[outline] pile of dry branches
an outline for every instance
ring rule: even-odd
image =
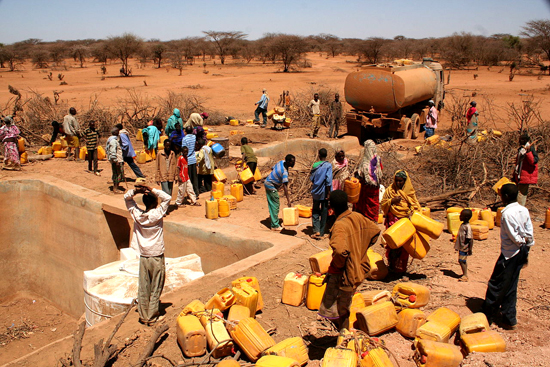
[[[334,100],[334,95],[339,92],[331,88],[323,87],[312,87],[307,90],[297,91],[292,97],[290,111],[285,114],[293,120],[293,125],[300,127],[309,127],[311,123],[311,110],[308,106],[309,102],[312,100],[315,93],[319,94],[320,105],[321,109],[321,125],[329,126],[331,118],[330,107],[329,109],[330,102]],[[343,107],[345,107],[345,102],[343,102]]]
[[[23,339],[28,338],[30,334],[34,333],[39,327],[28,322],[24,319],[21,319],[21,324],[19,325],[12,324],[10,327],[6,327],[6,331],[0,334],[0,346],[5,345],[15,340]]]

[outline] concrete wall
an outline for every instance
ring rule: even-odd
[[[48,299],[64,311],[76,317],[80,316],[84,311],[82,283],[83,272],[119,259],[119,249],[128,246],[131,228],[122,196],[107,196],[55,178],[42,178],[25,180],[9,180],[0,182],[0,202],[4,203],[0,208],[0,300],[20,290],[27,290]],[[208,273],[241,261],[249,266],[256,261],[265,261],[264,256],[252,256],[262,251],[271,256],[302,241],[288,237],[199,218],[190,218],[184,222],[164,221],[166,257],[176,257],[194,253],[201,257],[204,272]],[[254,261],[244,261],[251,256]],[[274,247],[276,251],[265,251]]]

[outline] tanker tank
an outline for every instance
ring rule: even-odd
[[[433,70],[421,64],[393,68],[381,67],[369,67],[357,72],[353,72],[348,75],[345,82],[345,99],[355,109],[361,111],[369,111],[373,108],[376,113],[392,114],[402,108],[433,98],[437,87],[437,80]]]

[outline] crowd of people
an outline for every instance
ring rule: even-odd
[[[312,239],[319,240],[329,238],[333,256],[327,279],[327,287],[319,313],[345,327],[352,296],[364,277],[368,264],[367,249],[377,242],[380,231],[377,224],[380,213],[384,216],[386,229],[401,219],[422,210],[408,172],[401,169],[393,173],[392,184],[382,190],[383,166],[374,141],[366,139],[357,167],[352,171],[344,151],[336,148],[333,161],[328,161],[328,151],[324,148],[318,149],[318,159],[312,166],[310,172],[312,208]],[[164,281],[164,259],[163,218],[168,209],[175,182],[178,187],[176,205],[200,205],[198,199],[200,195],[211,191],[215,165],[214,152],[208,144],[203,126],[208,117],[207,113],[192,113],[184,124],[179,109],[174,109],[165,126],[160,118],[155,118],[141,131],[146,152],[155,158],[155,181],[162,189],[152,188],[146,184],[145,176],[135,162],[136,154],[129,135],[121,123],[113,127],[106,142],[106,156],[111,165],[113,192],[123,191],[119,184],[125,181],[124,164],[128,165],[136,176],[135,188],[126,191],[124,198],[134,222],[132,244],[140,254],[139,311],[141,322],[150,326],[159,320],[158,304]],[[521,136],[512,178],[514,183],[502,186],[501,195],[505,207],[502,211],[501,228],[501,253],[489,282],[483,309],[491,322],[498,314],[506,325],[512,328],[517,324],[515,307],[520,269],[527,264],[529,249],[534,243],[533,229],[528,211],[525,207],[529,186],[536,183],[538,178],[538,155],[528,134],[524,132]],[[52,144],[60,134],[66,136],[68,160],[79,160],[81,139],[85,139],[89,172],[99,176],[101,171],[98,167],[98,149],[100,145],[100,134],[94,121],[89,121],[83,131],[78,121],[76,109],[71,107],[62,124],[53,121]],[[269,212],[271,230],[280,232],[283,228],[279,220],[280,207],[279,190],[283,190],[288,208],[292,206],[288,172],[296,165],[296,156],[289,154],[274,165],[264,184]],[[4,150],[4,169],[15,170],[20,169],[18,142],[21,133],[10,116],[3,119],[0,135]],[[467,257],[472,255],[473,243],[472,229],[469,224],[472,213],[468,208],[460,213],[461,224],[455,247],[462,272],[461,281],[468,281]],[[393,249],[387,247],[385,254],[390,271],[400,273],[407,272],[409,255],[403,248]],[[337,93],[330,105],[332,119],[329,133],[329,137],[337,137],[342,113],[341,103]],[[312,115],[311,138],[318,137],[320,122],[320,97],[316,93],[308,105]],[[257,166],[257,158],[246,137],[241,138],[241,152],[243,160],[254,174]],[[359,197],[350,210],[344,182],[354,176],[360,183]],[[426,137],[432,136],[437,128],[437,110],[431,101],[425,124]],[[473,133],[477,127],[477,104],[472,101],[467,112],[468,130]],[[255,111],[256,121],[262,114],[264,127],[269,97],[265,89]],[[143,194],[144,209],[139,208],[133,198],[137,194]],[[283,92],[280,100],[286,105],[290,103],[288,92]],[[336,219],[330,229],[327,223],[330,214]],[[254,185],[248,185],[247,192],[255,194]],[[161,135],[165,136],[160,149]]]

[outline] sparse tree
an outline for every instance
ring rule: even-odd
[[[33,52],[31,56],[32,63],[36,66],[35,67],[40,69],[43,68],[47,68],[48,66],[49,55],[47,51],[43,49],[38,49]]]
[[[24,61],[24,58],[20,52],[13,47],[13,45],[9,45],[0,49],[0,58],[6,63],[7,63],[10,71],[15,71],[20,64]]]
[[[321,47],[323,51],[332,56],[333,58],[339,54],[343,48],[343,44],[342,40],[338,37],[334,35],[330,34],[320,34],[318,37],[321,43]]]
[[[242,32],[238,31],[227,31],[223,32],[215,31],[203,31],[204,34],[211,40],[213,44],[217,54],[220,58],[221,64],[224,64],[226,58],[230,51],[230,48],[235,41],[240,40],[246,38],[247,35]]]
[[[156,43],[151,46],[151,48],[152,52],[154,60],[154,61],[157,65],[158,68],[161,68],[162,61],[165,53],[167,49],[166,45],[162,43]]]
[[[280,34],[273,38],[271,42],[271,47],[276,56],[283,62],[283,72],[288,72],[293,64],[297,64],[298,62],[306,51],[307,45],[303,37],[292,35]]]
[[[359,50],[359,59],[364,58],[368,64],[376,64],[380,62],[382,58],[382,52],[384,45],[386,45],[388,41],[387,39],[376,37],[371,37],[361,43]]]
[[[71,53],[74,60],[79,62],[80,63],[80,67],[83,69],[86,58],[90,53],[90,51],[89,47],[82,45],[77,45],[72,48]]]
[[[60,65],[63,61],[67,54],[67,47],[64,42],[56,42],[49,47],[50,60],[56,65]]]
[[[541,50],[546,56],[549,61],[550,59],[550,20],[545,19],[541,20],[533,20],[526,23],[526,26],[523,27],[522,35],[529,37],[529,42],[531,43]],[[550,68],[548,68],[549,72],[550,74]]]
[[[106,42],[102,42],[95,44],[91,49],[91,54],[95,61],[98,62],[102,63],[106,66],[108,59],[109,61],[110,55],[109,44]]]
[[[464,66],[470,63],[474,54],[474,36],[470,33],[463,32],[461,33],[454,33],[453,35],[442,40],[444,47],[442,47],[442,56],[450,63],[456,67]]]
[[[143,46],[143,39],[133,34],[129,33],[125,33],[121,36],[111,37],[108,40],[108,46],[110,51],[113,56],[119,59],[122,63],[121,74],[127,77],[131,75],[131,71],[128,64],[128,60],[133,56],[138,53]]]

